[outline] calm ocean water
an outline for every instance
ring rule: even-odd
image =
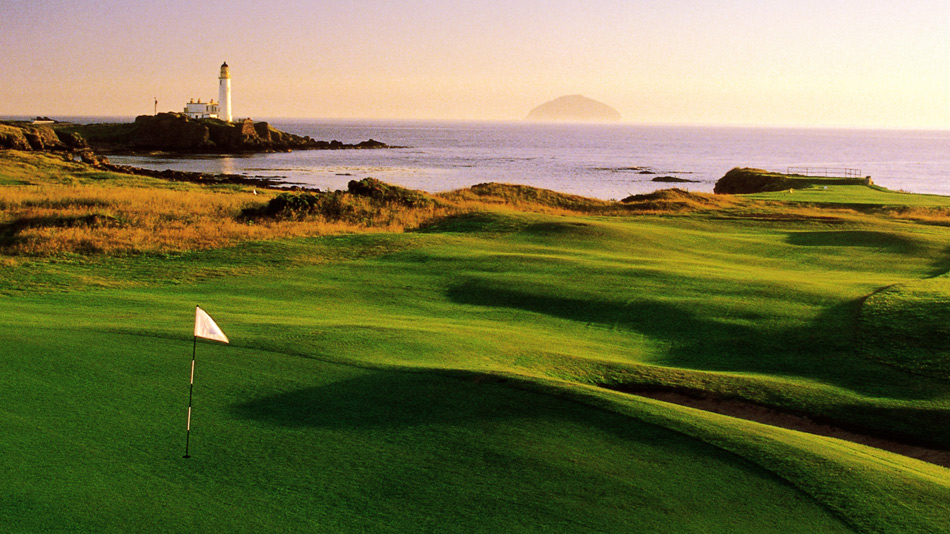
[[[170,169],[276,177],[287,182],[325,189],[344,189],[349,180],[372,177],[395,184],[431,192],[446,191],[484,182],[518,183],[604,199],[615,199],[674,186],[695,191],[711,192],[715,182],[732,167],[745,166],[785,172],[789,166],[860,168],[862,176],[871,176],[877,184],[896,190],[950,195],[950,131],[908,131],[738,128],[618,125],[601,125],[412,121],[301,120],[270,120],[270,124],[282,130],[319,139],[356,143],[370,138],[406,148],[383,150],[302,151],[246,156],[146,157],[112,157],[114,162],[161,170]],[[669,176],[695,181],[681,184],[656,183],[653,178]]]

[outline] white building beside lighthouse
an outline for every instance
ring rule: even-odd
[[[209,102],[202,102],[200,98],[196,102],[193,98],[185,106],[184,112],[187,117],[192,119],[213,118],[219,118],[219,112],[220,106],[212,100]]]
[[[213,99],[208,102],[202,102],[200,98],[196,101],[192,99],[185,105],[184,114],[190,119],[217,118],[228,122],[232,122],[231,101],[231,88],[229,67],[226,62],[220,67],[218,103]]]

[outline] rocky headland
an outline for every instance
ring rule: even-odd
[[[167,153],[218,154],[252,153],[303,150],[378,149],[393,147],[371,139],[355,144],[348,144],[337,141],[323,141],[280,131],[265,122],[255,122],[249,119],[231,123],[215,119],[191,119],[180,113],[161,113],[157,115],[138,116],[133,123],[76,124],[72,123],[34,124],[23,122],[8,122],[0,124],[0,149],[59,151],[92,151],[98,154],[133,154],[163,152]]]
[[[76,133],[86,139],[94,150],[101,153],[131,153],[154,152],[187,153],[247,153],[301,150],[375,149],[391,147],[383,143],[371,139],[357,144],[347,144],[337,141],[322,141],[281,131],[264,122],[256,122],[250,119],[237,122],[228,122],[216,119],[191,119],[180,113],[161,113],[153,116],[147,115],[137,117],[133,123],[59,126],[56,130]]]
[[[337,141],[322,141],[277,130],[266,123],[249,120],[233,123],[212,119],[190,119],[180,113],[162,113],[154,116],[141,116],[131,123],[78,124],[52,121],[40,124],[14,121],[0,122],[0,149],[60,153],[68,161],[81,161],[103,170],[130,174],[151,176],[168,180],[204,183],[225,183],[253,185],[259,187],[282,187],[280,182],[264,177],[249,177],[241,175],[213,174],[167,170],[157,171],[110,163],[107,154],[239,154],[302,150],[329,150],[394,148],[372,139],[355,144],[348,144]]]

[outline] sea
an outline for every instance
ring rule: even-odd
[[[452,190],[487,182],[522,184],[607,200],[674,187],[699,192],[712,192],[715,182],[733,167],[751,167],[786,173],[792,167],[851,169],[852,175],[870,176],[876,184],[895,190],[950,196],[950,131],[761,128],[614,124],[556,124],[511,122],[416,121],[275,119],[266,121],[280,130],[319,139],[354,143],[374,139],[399,148],[372,150],[325,150],[245,155],[155,156],[111,156],[112,162],[159,170],[168,169],[267,177],[288,184],[328,190],[345,189],[349,181],[372,177],[393,184],[434,193]]]

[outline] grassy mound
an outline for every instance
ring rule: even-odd
[[[539,208],[548,208],[556,210],[585,213],[602,211],[613,206],[613,203],[529,186],[498,183],[482,183],[469,188],[438,195],[442,198],[456,203],[476,202],[480,204],[490,204],[535,210]]]
[[[864,354],[869,357],[915,373],[950,379],[950,276],[945,275],[936,278],[899,284],[875,293],[867,298],[861,310],[859,321],[861,346]]]
[[[264,204],[245,207],[239,217],[244,220],[258,220],[265,218],[280,220],[304,220],[315,217],[328,221],[370,226],[381,225],[381,220],[392,220],[396,213],[409,213],[420,209],[429,210],[436,207],[436,201],[425,193],[390,185],[369,177],[360,181],[350,181],[348,191],[279,193]]]
[[[625,198],[620,201],[627,209],[635,211],[674,212],[704,210],[721,208],[733,204],[729,201],[712,195],[688,192],[677,188],[672,188],[645,194],[632,195]]]
[[[348,184],[348,192],[352,195],[371,199],[377,203],[391,206],[396,205],[410,208],[429,207],[436,203],[432,197],[422,192],[384,183],[374,178],[366,178],[358,181],[352,179]]]

